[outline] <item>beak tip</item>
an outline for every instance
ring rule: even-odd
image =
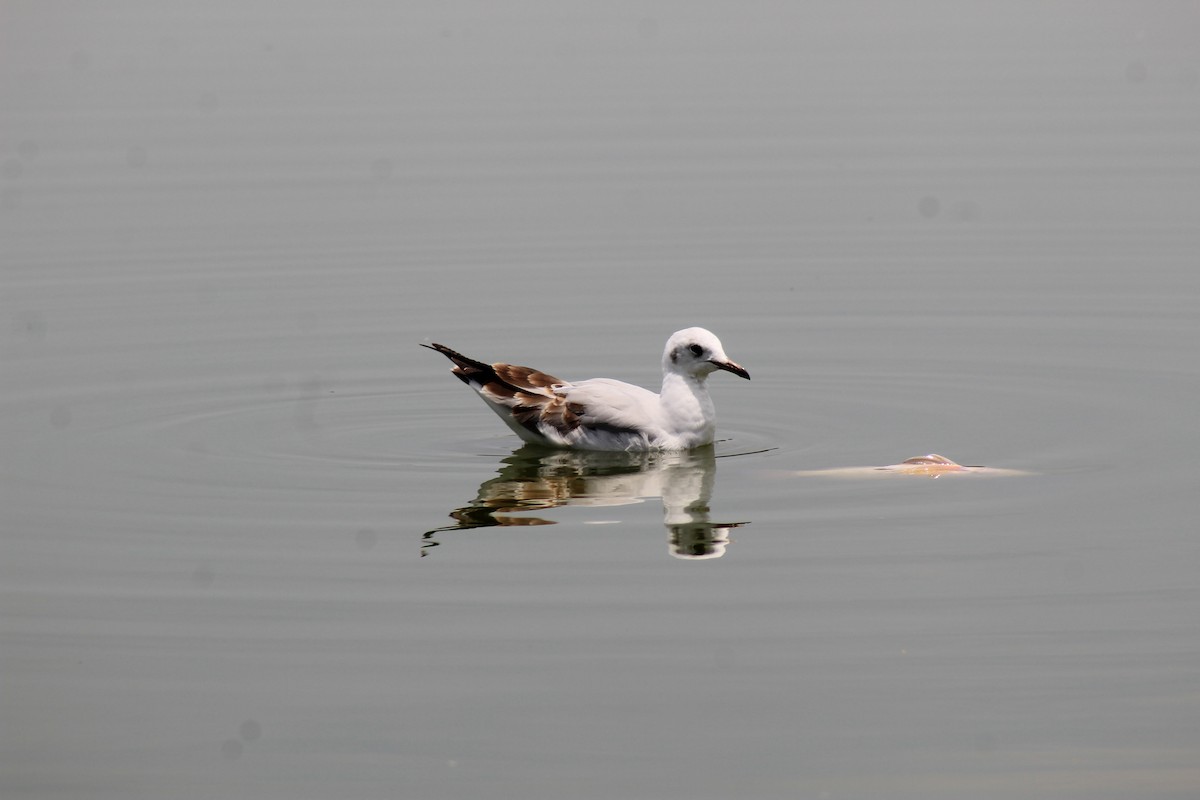
[[[738,364],[732,361],[722,362],[713,361],[719,368],[732,373],[747,380],[751,379],[749,372]]]

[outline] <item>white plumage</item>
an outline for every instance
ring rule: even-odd
[[[712,443],[715,432],[715,411],[706,386],[706,376],[717,370],[725,370],[749,380],[749,372],[727,357],[717,336],[702,328],[692,327],[672,334],[663,352],[663,385],[659,394],[635,385],[604,378],[568,382],[531,368],[502,363],[484,364],[439,344],[423,345],[446,355],[454,364],[451,372],[476,390],[488,405],[525,441],[547,445],[592,450],[684,450]]]

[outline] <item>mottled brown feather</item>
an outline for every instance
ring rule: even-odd
[[[550,389],[553,385],[566,383],[563,380],[532,368],[504,363],[496,363],[491,365],[496,375],[505,382],[515,387],[527,389]]]
[[[454,365],[452,373],[465,383],[474,384],[482,395],[492,402],[509,408],[515,421],[532,432],[539,433],[539,424],[549,425],[564,434],[580,426],[584,408],[578,403],[568,404],[564,398],[554,394],[551,386],[567,383],[556,377],[532,368],[504,363],[487,364],[468,357],[441,344],[433,343],[421,345],[446,355]]]

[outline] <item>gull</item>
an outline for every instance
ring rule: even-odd
[[[705,328],[693,327],[675,332],[668,340],[662,358],[663,380],[660,394],[641,387],[613,379],[600,378],[570,382],[531,368],[504,363],[488,364],[469,358],[439,343],[421,344],[446,356],[455,365],[450,372],[477,391],[488,406],[521,438],[530,443],[587,450],[625,451],[646,450],[686,450],[713,443],[715,428],[715,409],[706,387],[707,376],[720,369],[750,380],[749,372],[727,357],[718,338]]]

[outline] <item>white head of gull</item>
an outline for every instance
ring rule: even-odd
[[[569,382],[534,369],[500,362],[491,365],[471,359],[441,344],[422,344],[447,356],[453,364],[452,373],[473,388],[522,440],[543,445],[591,450],[685,450],[713,443],[715,432],[715,410],[705,380],[713,371],[724,370],[749,380],[749,372],[727,357],[718,338],[706,329],[695,327],[675,332],[667,342],[662,358],[663,380],[660,394],[617,380],[601,378]]]

